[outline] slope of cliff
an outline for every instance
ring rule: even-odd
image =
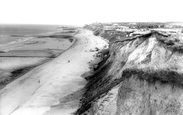
[[[88,82],[85,87],[85,93],[84,93],[80,103],[80,108],[76,111],[75,115],[182,115],[183,113],[183,56],[183,34],[180,32],[161,31],[159,30],[146,28],[146,32],[143,34],[129,36],[130,33],[126,34],[127,36],[120,37],[106,37],[110,42],[110,46],[108,52],[105,51],[105,57],[103,61],[99,63],[97,68],[95,69],[94,74],[89,76],[86,78]],[[96,30],[99,32],[96,34],[101,35],[99,36],[106,34],[101,28]],[[133,30],[133,32],[138,30]]]

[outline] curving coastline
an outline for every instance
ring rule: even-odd
[[[80,30],[80,32],[75,35],[76,40],[70,48],[62,53],[61,55],[54,59],[46,63],[35,68],[16,80],[12,82],[5,87],[0,91],[0,114],[5,115],[44,115],[42,114],[49,115],[54,115],[62,113],[62,115],[67,115],[71,114],[76,111],[79,105],[79,99],[78,95],[82,95],[82,91],[79,91],[86,85],[86,80],[80,76],[91,69],[89,69],[88,61],[89,62],[94,59],[93,55],[98,52],[91,52],[90,50],[96,47],[102,50],[104,46],[108,43],[99,37],[94,36],[91,31],[84,30]],[[68,96],[72,94],[74,94],[75,99],[73,97],[69,99],[63,100]],[[68,102],[67,103],[63,105],[64,100]]]

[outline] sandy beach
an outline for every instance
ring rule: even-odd
[[[78,107],[80,97],[82,93],[82,89],[86,83],[85,79],[81,77],[82,74],[90,70],[89,67],[88,62],[94,59],[94,54],[98,52],[91,52],[90,50],[96,48],[103,49],[104,46],[107,45],[107,42],[101,38],[93,35],[91,31],[86,30],[82,30],[78,33],[74,37],[77,41],[66,51],[56,58],[44,64],[37,67],[30,71],[26,74],[14,81],[9,84],[0,91],[0,115],[58,115],[56,114],[63,115],[70,115],[75,112]]]

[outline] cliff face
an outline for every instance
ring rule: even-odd
[[[153,30],[145,34],[132,37],[125,39],[118,40],[110,43],[110,47],[106,57],[103,61],[99,63],[97,68],[93,75],[89,76],[86,78],[88,82],[85,88],[85,92],[81,101],[81,105],[75,114],[78,115],[84,114],[85,115],[151,115],[182,115],[183,113],[183,58],[183,38],[181,33],[177,34],[164,34],[158,31]]]

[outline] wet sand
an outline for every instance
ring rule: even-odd
[[[56,38],[54,36],[52,37],[47,37],[50,35],[56,35],[53,33],[49,33],[38,35],[31,37],[22,37],[25,39],[16,39],[18,37],[10,37],[11,40],[13,38],[16,40],[12,42],[7,44],[1,44],[0,47],[0,89],[1,89],[9,83],[16,79],[37,66],[47,62],[57,57],[66,50],[75,42],[75,38],[71,37],[76,33],[64,33],[54,32],[58,35],[61,35]],[[71,36],[68,38],[64,38],[64,36]],[[21,74],[20,75],[16,72],[20,72]]]
[[[34,65],[37,58],[37,61],[42,60],[47,60],[51,58],[54,58],[61,54],[61,53],[67,49],[75,42],[74,39],[75,38],[72,38],[73,40],[72,42],[68,40],[71,39],[71,38],[67,39],[59,37],[60,38],[41,37],[43,38],[33,37],[28,37],[23,40],[18,39],[16,42],[5,44],[0,46],[0,52],[1,50],[0,57],[0,69],[2,69],[9,70],[13,68],[17,69],[14,66],[16,62],[17,67],[18,69],[21,64],[21,68],[23,64],[26,62],[30,63],[31,61]],[[11,67],[9,67],[10,63],[8,63],[8,59],[12,64],[13,62],[13,66]]]

